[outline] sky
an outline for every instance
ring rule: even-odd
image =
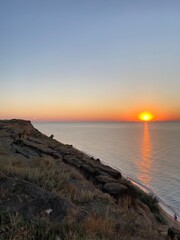
[[[0,0],[0,119],[20,118],[41,121],[136,121],[139,113],[143,111],[150,111],[155,116],[155,120],[180,120],[180,0],[108,0],[70,0]]]

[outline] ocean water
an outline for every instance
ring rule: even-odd
[[[54,134],[55,139],[63,143],[71,144],[75,147],[95,157],[99,158],[103,162],[119,170],[126,175],[141,183],[154,191],[156,195],[162,199],[165,203],[173,208],[180,217],[180,122],[165,122],[133,123],[126,123],[121,123],[33,123],[34,127],[47,135]]]

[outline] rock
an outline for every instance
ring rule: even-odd
[[[108,173],[99,169],[100,168],[95,168],[96,176],[100,176],[99,175],[111,177]]]
[[[26,138],[30,141],[31,141],[38,144],[43,144],[43,142],[38,139],[34,137],[30,137]]]
[[[57,151],[53,150],[47,146],[42,144],[37,143],[27,140],[16,140],[18,141],[14,141],[14,145],[20,146],[22,148],[26,147],[29,148],[29,149],[34,151],[39,154],[39,155],[44,154],[48,155],[56,159],[62,159],[62,157]]]
[[[21,132],[17,135],[18,140],[19,139],[26,139],[27,137],[26,131],[25,130]]]
[[[97,162],[100,163],[100,159],[98,158],[94,160]]]
[[[90,160],[88,156],[88,159],[93,162],[96,163],[100,163],[100,159],[98,158],[95,159],[92,155],[92,157],[90,157]]]
[[[49,136],[50,139],[53,139],[54,137],[53,133],[52,135]]]
[[[103,190],[111,195],[116,196],[118,196],[125,192],[128,188],[122,184],[118,183],[108,183],[104,185]]]
[[[80,168],[80,167],[82,164],[82,162],[76,157],[72,155],[65,155],[63,159],[64,162],[74,166],[78,168]]]
[[[48,216],[53,210],[51,209],[46,209],[45,212]]]
[[[99,168],[99,170],[104,172],[112,177],[117,179],[121,178],[121,173],[118,171],[114,169],[109,166],[103,165],[101,165],[97,168]]]
[[[15,144],[12,144],[12,148],[14,152],[20,154],[26,158],[31,158],[29,157],[36,156],[36,157],[40,156],[37,152],[32,150],[33,149],[29,149],[25,147],[21,147]]]
[[[83,164],[80,166],[80,170],[83,175],[88,179],[92,179],[90,180],[94,181],[96,173],[95,172],[95,168],[94,168],[87,164]]]
[[[81,169],[83,169],[92,174],[96,173],[95,172],[95,169],[89,165],[87,164],[82,164]]]
[[[104,184],[109,183],[114,183],[112,182],[117,183],[117,180],[109,176],[105,175],[100,175],[96,176],[97,181]]]

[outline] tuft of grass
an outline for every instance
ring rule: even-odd
[[[96,196],[95,193],[89,190],[82,190],[80,195],[77,199],[78,202],[81,203],[85,203],[93,201],[93,198],[94,200]]]
[[[110,239],[115,235],[115,230],[113,222],[110,218],[106,217],[102,217],[90,215],[84,220],[83,225],[83,229],[86,235],[87,235],[91,236],[95,238],[95,237],[99,237],[101,238],[106,237]]]
[[[143,191],[138,189],[137,191],[138,197],[140,200],[142,202],[148,206],[150,210],[154,215],[157,221],[162,224],[166,224],[166,221],[162,215],[161,216],[160,210],[158,204],[158,199],[152,194],[148,194],[144,192]]]

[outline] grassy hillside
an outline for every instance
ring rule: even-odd
[[[10,121],[0,121],[0,239],[19,239],[71,240],[94,240],[98,239],[119,240],[136,240],[140,239],[153,240],[164,239],[168,226],[164,225],[165,222],[159,211],[156,200],[135,187],[128,181],[117,171],[108,166],[104,165],[98,160],[92,158],[74,148],[70,145],[65,145],[56,141],[50,137],[45,136],[33,127],[30,122],[21,120],[12,120]]]

